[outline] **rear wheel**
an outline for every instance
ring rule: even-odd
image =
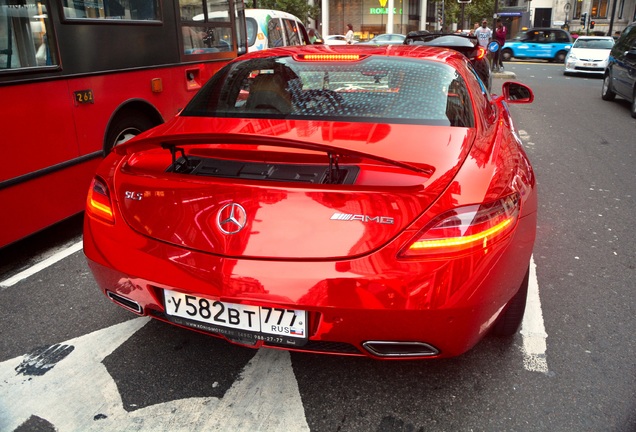
[[[554,61],[558,63],[564,63],[567,53],[563,51],[561,51],[557,53],[554,58]]]
[[[611,101],[615,99],[616,95],[612,89],[611,86],[611,72],[607,72],[604,77],[602,87],[602,99],[606,101]]]
[[[144,131],[156,126],[151,119],[139,111],[127,109],[118,114],[110,124],[104,147],[105,154],[107,154],[116,146],[125,142]]]
[[[492,330],[492,334],[499,337],[509,337],[515,334],[520,327],[524,314],[526,305],[529,279],[529,267],[518,291],[507,304],[497,319]]]

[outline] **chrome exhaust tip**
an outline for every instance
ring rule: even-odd
[[[114,302],[123,307],[135,313],[139,314],[143,314],[143,310],[141,306],[135,301],[109,291],[105,292],[109,298]]]
[[[439,350],[429,344],[421,342],[384,341],[368,341],[361,344],[367,351],[376,356],[383,357],[411,357],[434,356],[439,354]]]

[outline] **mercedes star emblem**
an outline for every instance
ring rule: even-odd
[[[246,224],[247,219],[246,210],[239,204],[233,202],[222,207],[217,214],[217,225],[222,233],[230,235],[235,234],[242,230]]]

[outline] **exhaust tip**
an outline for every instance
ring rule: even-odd
[[[135,301],[109,291],[105,292],[109,298],[116,303],[125,308],[135,313],[139,314],[143,314],[143,310],[141,306]]]
[[[439,350],[429,344],[421,342],[384,341],[370,341],[362,343],[362,345],[367,351],[376,356],[383,357],[411,357],[434,356],[439,354]]]

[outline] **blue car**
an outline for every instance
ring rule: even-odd
[[[569,32],[561,29],[549,28],[534,28],[519,33],[515,38],[510,41],[506,41],[502,51],[503,60],[508,61],[513,58],[522,59],[544,59],[560,63],[563,63],[569,50],[572,46],[573,40]]]

